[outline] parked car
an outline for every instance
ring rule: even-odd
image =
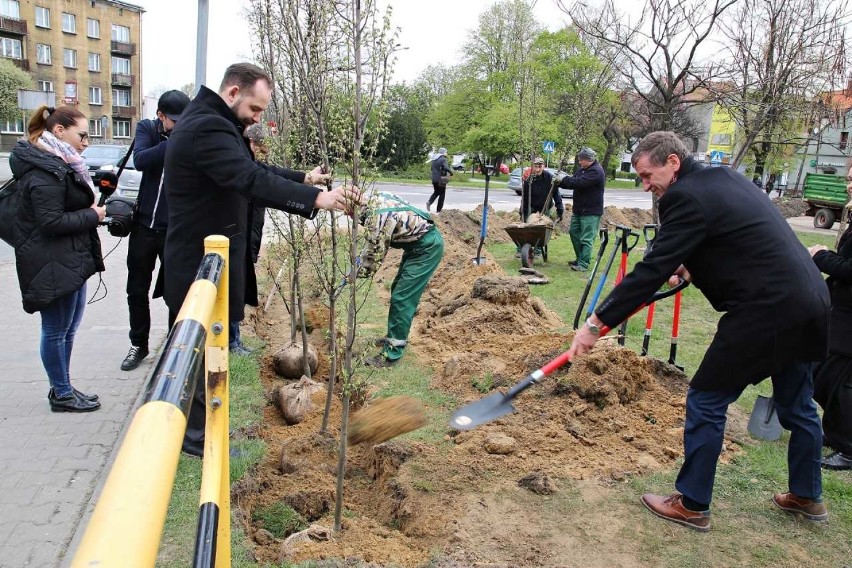
[[[136,200],[138,194],[142,176],[142,172],[138,171],[135,167],[132,154],[128,160],[118,182],[116,193],[120,196],[130,199]]]
[[[460,172],[465,171],[465,165],[462,161],[458,163],[454,164],[450,167],[454,170]]]
[[[522,182],[523,168],[516,168],[510,173],[507,187],[515,192],[519,197],[522,193]],[[560,188],[559,190],[561,198],[568,199],[573,199],[573,189],[566,189]],[[567,175],[566,173],[555,168],[545,168],[552,176],[561,175]]]
[[[104,172],[111,171],[117,169],[117,165],[127,153],[129,147],[124,145],[91,145],[84,150],[81,155],[86,163],[93,180],[96,186]]]

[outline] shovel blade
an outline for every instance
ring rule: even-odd
[[[514,407],[511,403],[511,399],[502,393],[497,392],[461,408],[457,410],[450,421],[449,426],[457,430],[469,430],[480,425],[494,420],[500,417],[515,411]]]
[[[778,419],[771,397],[766,397],[758,394],[747,427],[749,433],[755,438],[770,441],[775,441],[780,437],[783,429]]]

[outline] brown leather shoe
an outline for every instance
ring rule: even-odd
[[[706,511],[700,512],[692,511],[684,507],[682,502],[683,496],[677,492],[669,496],[665,496],[650,494],[644,494],[641,498],[642,503],[654,514],[664,519],[678,523],[698,531],[705,532],[710,531],[710,512]]]
[[[774,494],[773,501],[780,508],[790,513],[799,514],[812,521],[824,521],[828,519],[828,513],[825,504],[821,502],[816,502],[810,499],[802,498],[788,492],[789,493]]]

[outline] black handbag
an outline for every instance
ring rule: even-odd
[[[18,189],[18,183],[16,179],[11,178],[0,187],[0,238],[9,245],[14,247],[14,229],[21,193]]]

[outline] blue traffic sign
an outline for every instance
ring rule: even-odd
[[[721,164],[723,158],[724,152],[717,150],[712,150],[710,153],[710,162],[714,164]]]
[[[550,154],[554,152],[555,148],[555,142],[553,141],[543,141],[542,145],[543,149],[543,152],[546,153]]]

